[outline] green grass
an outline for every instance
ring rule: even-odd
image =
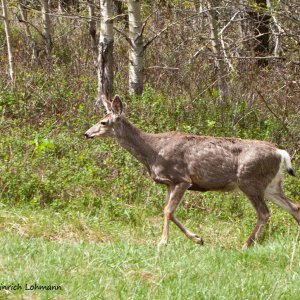
[[[300,293],[299,280],[300,266],[296,224],[288,214],[270,204],[273,215],[260,244],[247,251],[241,251],[242,245],[253,228],[256,220],[255,213],[249,202],[240,194],[199,193],[187,192],[181,205],[176,212],[179,219],[191,230],[203,237],[205,245],[201,248],[188,239],[172,224],[169,245],[158,252],[156,246],[162,233],[163,203],[166,191],[164,187],[153,183],[140,163],[110,140],[84,141],[82,133],[100,118],[91,109],[94,99],[74,104],[72,94],[65,101],[61,112],[55,109],[61,105],[61,96],[46,102],[49,96],[45,87],[39,96],[33,94],[30,102],[14,99],[14,95],[6,95],[0,123],[1,134],[0,145],[0,285],[17,284],[62,285],[62,291],[0,291],[0,299],[209,299],[298,299]],[[187,100],[178,98],[169,103],[164,96],[148,88],[142,98],[130,98],[130,120],[139,127],[150,132],[177,130],[209,135],[236,136],[247,138],[269,139],[289,144],[275,122],[263,122],[255,114],[247,115],[246,126],[230,126],[233,112],[228,110],[226,127],[217,125],[219,118],[223,113],[210,102],[199,99],[190,109]],[[285,184],[288,196],[299,202],[300,180],[288,177]],[[293,163],[297,174],[299,169],[299,154]],[[67,89],[62,80],[61,95]]]
[[[185,238],[175,226],[171,226],[171,240],[169,245],[158,252],[156,245],[161,233],[162,216],[144,217],[141,225],[109,220],[109,216],[99,211],[93,214],[89,211],[58,211],[54,209],[33,209],[23,207],[15,208],[2,207],[0,211],[0,283],[4,284],[19,283],[24,286],[36,283],[42,285],[62,285],[62,291],[21,291],[0,292],[2,299],[298,299],[300,291],[300,267],[298,243],[295,243],[297,227],[287,216],[285,228],[276,231],[278,211],[274,211],[275,217],[266,231],[265,239],[262,243],[247,251],[240,251],[242,242],[253,224],[254,219],[248,216],[233,223],[221,219],[214,213],[188,218],[181,212],[184,223],[193,229],[199,231],[199,219],[203,217],[201,231],[207,244],[201,248]]]

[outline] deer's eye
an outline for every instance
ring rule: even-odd
[[[100,124],[105,126],[108,125],[109,121],[101,121]]]

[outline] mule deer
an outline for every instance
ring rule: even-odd
[[[124,115],[122,102],[118,95],[113,101],[107,103],[108,114],[98,123],[85,132],[85,138],[106,137],[113,137],[117,139],[119,144],[145,165],[150,175],[155,182],[165,184],[168,190],[164,211],[164,223],[162,237],[158,245],[164,245],[168,243],[170,221],[173,221],[186,236],[198,244],[203,244],[202,238],[190,231],[178,221],[174,214],[186,190],[205,191],[229,191],[240,190],[247,196],[257,213],[257,222],[253,231],[245,243],[243,248],[248,248],[261,236],[264,226],[270,217],[270,212],[264,199],[268,199],[291,214],[300,226],[300,205],[291,201],[283,192],[282,187],[283,173],[285,168],[290,175],[295,176],[289,154],[284,150],[277,149],[273,144],[262,141],[233,138],[210,137],[176,132],[171,132],[156,134],[145,133],[131,124]]]

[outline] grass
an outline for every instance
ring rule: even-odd
[[[80,104],[78,109],[62,115],[42,115],[38,124],[36,120],[25,120],[26,115],[14,118],[14,108],[7,117],[3,114],[0,124],[2,134],[0,142],[0,285],[18,284],[61,285],[62,291],[8,291],[0,290],[0,299],[205,299],[298,299],[300,294],[299,279],[300,270],[298,242],[296,244],[297,227],[290,216],[270,204],[273,212],[272,220],[267,226],[264,241],[247,251],[239,250],[255,225],[255,213],[247,200],[239,194],[197,193],[187,192],[176,216],[192,231],[203,236],[205,244],[202,248],[186,239],[180,231],[172,225],[169,245],[158,252],[156,246],[161,235],[163,203],[166,191],[164,187],[153,184],[140,164],[111,140],[83,141],[82,133],[99,118],[91,109],[92,103]],[[248,128],[216,127],[208,120],[217,120],[218,111],[206,101],[187,111],[184,102],[180,100],[174,108],[166,107],[165,98],[153,92],[142,98],[131,98],[131,121],[139,127],[150,132],[160,132],[168,130],[181,130],[200,134],[232,136],[263,139],[275,132],[277,127],[261,128],[261,123],[251,119],[247,120]],[[299,202],[299,180],[289,177],[286,181],[287,195]],[[23,110],[38,119],[39,113],[28,108]],[[295,171],[299,170],[299,156],[295,156]],[[200,111],[205,107],[207,112],[193,116],[193,111]],[[43,96],[39,96],[33,107],[38,108]],[[56,101],[44,102],[53,105]],[[72,100],[65,103],[73,106]],[[149,108],[150,100],[153,105]]]
[[[36,283],[40,285],[62,285],[62,291],[0,291],[0,299],[219,299],[298,299],[300,291],[300,266],[298,245],[295,241],[296,237],[296,226],[289,218],[284,230],[276,230],[276,225],[270,225],[264,241],[250,250],[240,251],[242,241],[251,227],[247,225],[249,219],[244,218],[234,223],[226,222],[213,213],[203,219],[202,232],[206,242],[205,246],[199,247],[188,240],[172,225],[170,244],[158,253],[156,243],[160,235],[162,220],[160,216],[144,217],[143,226],[109,220],[109,216],[100,211],[94,214],[89,211],[42,209],[23,207],[8,208],[4,206],[0,211],[0,226],[1,230],[0,245],[0,284],[19,283],[24,286]],[[195,216],[183,221],[194,230],[199,230]],[[276,223],[276,218],[271,224]]]

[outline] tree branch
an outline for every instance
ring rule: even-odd
[[[137,39],[142,36],[147,23],[151,16],[157,12],[158,10],[157,8],[155,11],[148,15],[144,22],[142,26],[141,32],[139,34],[136,39]]]
[[[159,69],[174,70],[179,70],[179,67],[175,67],[161,66],[150,66],[145,68],[146,69]]]
[[[205,13],[210,10],[205,10],[205,11],[198,12],[193,14],[193,15],[186,17],[178,21],[172,23],[167,26],[159,32],[144,44],[144,50],[158,37],[167,30],[171,27],[186,20],[189,20],[193,18],[198,17],[203,14],[207,14]]]
[[[132,48],[133,46],[132,42],[128,36],[129,35],[127,35],[122,31],[118,29],[118,28],[114,26],[113,29],[123,36],[130,45]]]
[[[27,24],[33,27],[43,38],[44,39],[46,39],[45,35],[33,24],[30,22],[25,20],[18,17],[18,15],[15,16],[17,17],[19,22],[22,23]]]
[[[144,49],[145,51],[147,47],[158,37],[168,29],[169,29],[169,27],[173,24],[169,25],[163,29],[149,40],[145,43],[143,47]]]
[[[107,21],[114,21],[119,18],[127,16],[127,14],[121,14],[117,15],[107,19]]]

